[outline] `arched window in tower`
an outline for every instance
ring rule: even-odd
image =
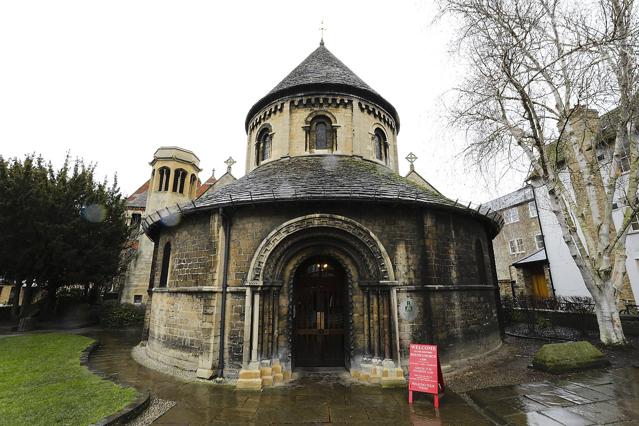
[[[487,285],[487,279],[486,266],[484,256],[483,248],[481,243],[478,238],[475,242],[475,261],[477,268],[477,276],[479,285]]]
[[[176,169],[175,172],[173,184],[173,192],[185,193],[184,192],[184,186],[187,174],[187,172],[183,169]]]
[[[311,122],[309,130],[310,142],[310,146],[311,150],[320,150],[335,149],[334,136],[334,130],[330,119],[324,116],[318,116]]]
[[[196,183],[197,179],[195,174],[191,174],[190,181],[189,192],[191,197],[195,196],[197,188],[196,187]]]
[[[170,242],[167,242],[164,247],[163,251],[161,269],[159,285],[160,288],[164,288],[167,287],[167,283],[170,263],[171,253],[171,246]]]
[[[316,149],[328,149],[328,136],[327,134],[328,130],[326,124],[323,122],[318,122],[315,129],[316,137]]]
[[[159,178],[158,191],[168,191],[169,189],[170,169],[167,167],[162,167],[158,170]]]
[[[374,147],[375,155],[376,159],[381,160],[383,160],[384,146],[384,140],[385,138],[383,133],[380,129],[376,129],[374,133]]]
[[[270,128],[264,128],[258,135],[256,146],[256,164],[258,165],[265,161],[269,159],[271,155],[271,148],[272,136]]]

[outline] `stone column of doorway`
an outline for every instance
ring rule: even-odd
[[[262,381],[258,356],[259,325],[260,297],[258,289],[247,288],[245,300],[246,302],[244,331],[243,362],[243,367],[240,371],[238,380],[236,386],[237,389],[251,390],[262,390]]]

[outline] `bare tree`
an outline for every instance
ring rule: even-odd
[[[638,127],[639,84],[637,80],[637,8],[633,0],[605,0],[589,4],[556,0],[441,0],[441,11],[458,19],[460,23],[459,51],[469,63],[469,71],[457,94],[452,116],[453,123],[466,129],[471,137],[468,153],[476,161],[481,162],[515,149],[523,153],[530,163],[533,177],[548,191],[550,208],[559,223],[563,237],[594,301],[601,341],[606,344],[626,344],[618,311],[619,295],[626,273],[626,237],[629,224],[637,212],[637,191],[639,164]],[[622,225],[613,223],[613,201],[622,197],[626,199]],[[595,108],[614,109],[605,116],[608,126],[603,126]],[[613,154],[608,165],[600,162],[602,149]]]

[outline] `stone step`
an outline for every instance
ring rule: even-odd
[[[239,373],[239,379],[259,379],[261,378],[261,374],[260,370],[249,370],[241,369]]]
[[[261,391],[262,387],[262,381],[261,377],[256,379],[238,379],[236,386],[236,389],[240,390],[244,390]]]

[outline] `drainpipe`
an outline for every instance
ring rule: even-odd
[[[535,207],[537,215],[538,223],[540,229],[545,252],[547,257],[549,275],[552,293],[555,300],[556,296],[552,272],[552,268],[550,267],[549,252],[548,253],[543,227],[540,220],[540,217],[536,194],[534,185],[529,183],[533,193],[533,198],[535,203]]]
[[[218,367],[217,378],[224,378],[224,371],[225,331],[225,319],[226,303],[228,283],[228,267],[230,243],[231,221],[229,216],[224,212],[223,208],[219,208],[219,212],[224,228],[224,241],[225,241],[223,258],[222,283],[221,317],[220,320],[220,334],[218,361]]]

